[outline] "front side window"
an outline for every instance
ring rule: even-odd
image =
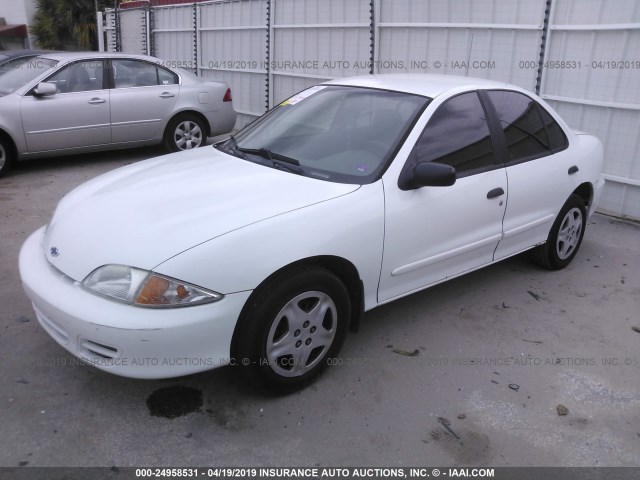
[[[11,61],[0,77],[0,96],[6,95],[13,92],[19,88],[30,82],[55,66],[58,62],[54,60],[36,57],[31,57]]]
[[[47,79],[46,81],[56,85],[59,93],[66,93],[90,91],[103,89],[103,73],[104,69],[102,60],[88,60],[74,63],[63,68]]]
[[[521,93],[510,91],[488,91],[487,94],[495,109],[505,137],[508,154],[507,162],[516,162],[536,158],[550,154],[562,148],[566,138],[558,124],[536,101]]]
[[[112,68],[115,88],[122,88],[152,86],[163,85],[172,85],[178,83],[178,77],[173,73],[155,65],[147,62],[136,60],[126,59],[128,60],[112,60]]]
[[[411,166],[423,162],[436,162],[446,164],[454,167],[458,175],[463,175],[486,170],[495,166],[491,137],[484,110],[476,92],[470,92],[455,96],[441,105],[432,116],[409,157],[407,165]]]
[[[422,96],[361,87],[323,85],[310,88],[285,101],[235,136],[235,144],[231,140],[219,146],[222,150],[267,166],[279,163],[277,167],[319,179],[343,183],[365,184],[375,181],[388,164],[396,148],[430,100]]]

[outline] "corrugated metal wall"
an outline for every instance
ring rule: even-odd
[[[371,55],[371,8],[369,0],[352,0],[346,2],[342,0],[272,0],[272,43],[270,93],[271,106],[276,104],[304,88],[335,77],[350,76],[369,73],[368,63]]]
[[[199,74],[204,77],[214,77],[224,80],[232,87],[234,106],[239,115],[237,126],[242,127],[266,111],[267,79],[266,55],[267,51],[267,30],[268,0],[254,0],[252,1],[204,3],[197,6],[198,24],[198,33]]]
[[[104,20],[104,26],[103,28],[105,37],[105,41],[104,43],[106,51],[113,52],[118,51],[117,38],[118,37],[117,33],[116,22],[117,16],[115,10],[107,10],[104,14],[103,18]]]
[[[562,64],[549,63],[543,74],[541,93],[572,127],[598,135],[605,147],[605,172],[607,181],[600,207],[617,215],[640,218],[640,2],[619,0],[553,0],[552,5],[546,61],[565,62],[564,69]]]
[[[195,52],[196,40],[194,31],[195,19],[194,9],[192,5],[179,5],[157,7],[152,10],[151,44],[148,52],[164,60],[168,66],[183,68],[192,72],[196,73],[196,57]]]
[[[546,1],[480,0],[461,0],[453,2],[446,0],[431,0],[422,2],[413,0],[379,0],[376,5],[379,12],[377,26],[378,48],[376,52],[378,72],[401,71],[440,73],[473,76],[506,81],[531,90],[535,90],[537,65],[542,39]],[[523,68],[522,60],[530,60],[529,68]]]
[[[149,11],[145,8],[133,8],[120,11],[116,19],[117,47],[120,51],[139,54],[144,54],[149,51]]]
[[[136,53],[147,52],[164,60],[169,65],[185,67],[204,77],[222,78],[232,87],[235,106],[240,115],[237,127],[242,127],[270,107],[306,87],[334,77],[387,72],[425,72],[475,76],[506,81],[542,94],[574,128],[597,134],[605,144],[607,181],[601,208],[621,216],[640,217],[640,0],[223,0],[208,2],[142,9],[111,10],[106,12],[107,49]]]

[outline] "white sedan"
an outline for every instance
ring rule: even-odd
[[[27,238],[19,257],[22,281],[42,327],[67,350],[103,370],[128,377],[149,378],[175,377],[234,363],[259,386],[287,391],[307,383],[336,356],[349,330],[355,330],[364,311],[528,250],[541,265],[556,270],[569,264],[580,247],[588,216],[593,212],[603,186],[601,142],[593,136],[572,130],[541,98],[512,85],[467,77],[394,74],[334,80],[308,89],[288,99],[236,135],[213,147],[174,154],[127,166],[95,178],[68,194],[59,204],[50,223]]]

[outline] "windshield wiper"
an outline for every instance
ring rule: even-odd
[[[254,149],[237,147],[236,150],[240,152],[257,155],[269,160],[275,168],[280,168],[295,173],[302,174],[304,170],[301,166],[298,160],[273,152],[266,148]]]
[[[235,138],[232,134],[228,139],[214,145],[215,148],[219,148],[225,145],[223,148],[227,151],[233,155],[244,159],[245,155],[240,151]]]

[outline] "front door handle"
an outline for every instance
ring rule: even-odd
[[[160,96],[160,98],[170,98],[175,97],[175,94],[173,94],[169,92],[163,92]]]
[[[106,100],[104,99],[97,98],[93,98],[87,103],[92,104],[101,104],[106,103]]]
[[[505,194],[504,190],[500,187],[490,190],[487,194],[487,199],[490,199],[498,197]]]

